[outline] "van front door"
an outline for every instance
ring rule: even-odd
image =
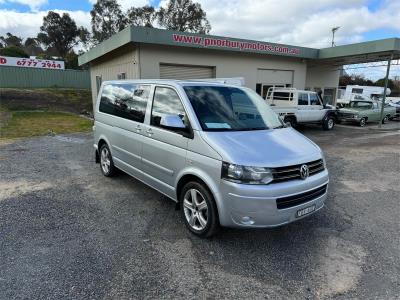
[[[142,133],[144,135],[142,160],[144,181],[151,186],[175,199],[175,180],[178,171],[184,168],[186,161],[188,138],[182,135],[182,130],[176,131],[170,128],[164,128],[160,123],[162,116],[171,115],[179,116],[188,129],[189,127],[187,116],[184,108],[176,90],[168,86],[156,86],[155,88],[149,121]]]
[[[323,107],[323,105],[320,100],[317,94],[315,93],[309,93],[309,104],[307,114],[307,121],[312,122],[317,122],[321,121],[324,116],[326,112]]]

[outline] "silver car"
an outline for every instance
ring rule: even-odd
[[[95,111],[94,144],[96,151],[96,161],[100,163],[102,173],[106,176],[116,175],[116,168],[127,173],[175,201],[179,207],[185,224],[192,233],[204,237],[212,236],[220,226],[243,228],[260,228],[280,226],[298,220],[321,209],[327,196],[329,178],[322,151],[318,146],[295,130],[287,127],[258,94],[249,89],[221,84],[190,81],[140,80],[105,81],[100,90]]]

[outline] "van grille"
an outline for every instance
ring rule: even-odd
[[[273,183],[287,181],[301,178],[300,173],[300,167],[304,164],[298,164],[300,165],[295,165],[291,166],[275,168],[272,170],[273,176]],[[309,176],[311,176],[323,171],[324,169],[324,164],[322,159],[321,159],[307,163],[304,163],[308,166],[309,170]]]
[[[276,201],[278,210],[279,209],[284,209],[299,205],[315,199],[325,194],[327,189],[327,185],[318,188],[307,192],[291,196],[279,198]]]

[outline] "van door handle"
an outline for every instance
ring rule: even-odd
[[[141,126],[139,125],[136,126],[136,131],[139,132],[141,131]]]
[[[151,128],[150,128],[145,132],[150,136],[154,135],[153,134],[153,132]]]

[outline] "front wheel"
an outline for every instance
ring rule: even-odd
[[[382,121],[383,124],[387,123],[389,119],[389,116],[385,116]]]
[[[284,122],[287,126],[295,128],[297,126],[297,122],[295,118],[293,117],[287,117],[289,118],[285,118],[284,121]]]
[[[324,130],[332,130],[334,127],[335,123],[335,119],[333,117],[329,117],[324,120],[322,125]]]
[[[210,237],[218,231],[219,227],[217,208],[213,197],[209,190],[201,183],[194,181],[186,184],[181,191],[180,198],[181,211],[184,222],[187,227],[191,232],[200,237]]]
[[[359,122],[360,127],[365,127],[366,123],[366,118],[361,118]]]

